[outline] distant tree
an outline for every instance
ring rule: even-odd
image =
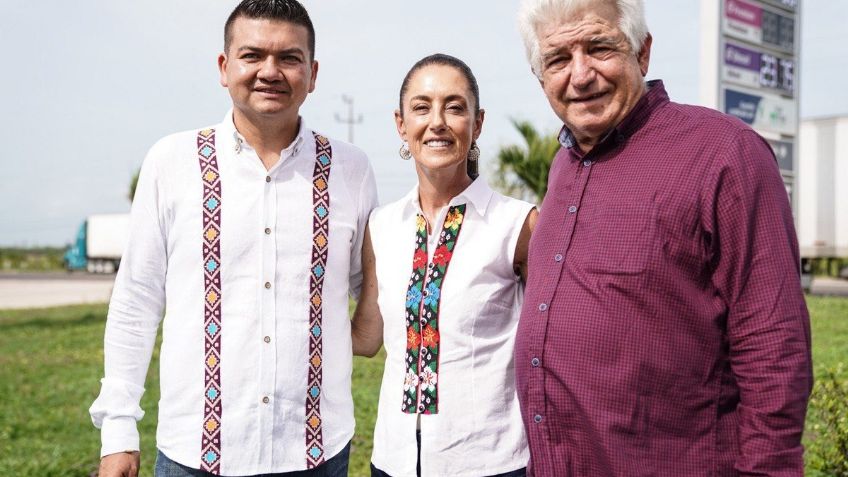
[[[525,146],[511,145],[501,148],[497,155],[497,169],[495,175],[495,183],[505,194],[535,200],[537,204],[541,204],[547,190],[548,173],[554,157],[560,147],[557,133],[542,135],[528,121],[519,121],[514,119],[510,121],[522,136],[525,142]]]
[[[134,198],[135,193],[137,186],[140,170],[141,169],[138,169],[133,176],[131,180],[128,198],[129,198],[130,202],[132,202]]]

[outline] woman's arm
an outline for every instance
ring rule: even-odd
[[[368,225],[366,225],[362,249],[362,263],[363,279],[361,292],[351,324],[353,354],[372,358],[379,350],[383,343],[383,322],[377,302],[378,292],[376,272],[376,263]]]
[[[527,275],[527,267],[529,242],[538,217],[538,210],[534,207],[528,214],[522,227],[516,246],[514,257],[514,267],[515,273],[521,277],[522,283],[526,283]]]

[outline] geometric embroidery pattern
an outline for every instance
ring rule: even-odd
[[[310,275],[310,315],[308,335],[309,339],[309,366],[306,399],[306,456],[307,468],[311,469],[324,462],[324,454],[320,405],[322,390],[322,339],[323,325],[322,321],[323,285],[327,262],[329,239],[329,219],[330,203],[328,187],[332,155],[332,150],[328,139],[313,132],[316,143],[316,158],[313,176],[313,239]]]
[[[220,475],[221,447],[221,375],[220,371],[222,322],[221,317],[221,288],[220,271],[221,263],[220,242],[221,220],[221,184],[216,155],[214,128],[198,131],[197,138],[198,157],[203,187],[202,214],[203,235],[202,247],[204,282],[204,381],[205,387],[201,455],[201,470],[217,475]]]
[[[440,341],[439,326],[439,313],[442,286],[460,233],[466,208],[466,204],[449,207],[432,262],[428,263],[426,221],[423,215],[418,214],[416,224],[416,245],[413,257],[412,273],[407,290],[405,310],[407,336],[406,357],[406,371],[403,388],[402,412],[413,414],[438,414],[438,392]]]

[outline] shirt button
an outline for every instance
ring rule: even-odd
[[[561,254],[557,254],[554,256],[554,260],[557,262],[561,262],[563,259],[563,255]]]
[[[572,205],[568,207],[568,212],[573,214],[574,213],[577,211],[577,207],[574,205]]]
[[[541,303],[540,305],[539,303],[538,309],[543,312],[547,310],[548,306],[546,303]]]
[[[271,182],[271,178],[272,177],[268,176],[267,175],[265,179],[266,183],[270,183]]]
[[[270,228],[266,228],[265,227],[264,232],[266,235],[270,235],[271,234],[271,230]]]
[[[535,423],[540,423],[542,420],[542,416],[537,414],[538,415],[535,415],[533,419]]]
[[[264,342],[266,343],[270,343],[271,339],[270,336],[265,336],[264,338]]]
[[[266,289],[270,289],[271,288],[271,284],[270,282],[266,282],[264,285]]]
[[[265,404],[267,404],[271,401],[270,400],[268,396],[266,396],[262,398],[262,402]]]
[[[534,357],[531,361],[531,365],[534,367],[538,367],[540,365],[540,361],[538,358]]]
[[[583,166],[587,167],[592,165],[592,161],[590,160],[585,160],[582,162]]]

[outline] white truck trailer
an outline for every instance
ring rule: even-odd
[[[114,273],[117,269],[127,243],[129,231],[129,214],[99,214],[89,216],[80,227],[75,241],[64,256],[65,267],[69,270],[86,270],[91,273]]]
[[[848,258],[848,116],[837,116],[803,120],[801,121],[798,166],[798,236],[804,271],[810,273],[813,259]]]

